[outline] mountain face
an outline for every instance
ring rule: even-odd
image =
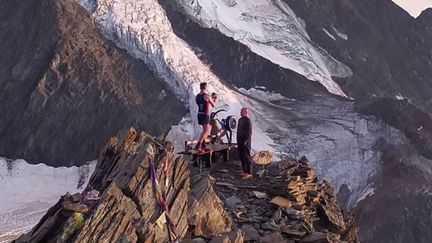
[[[431,160],[416,155],[412,148],[398,147],[391,147],[383,154],[382,167],[374,184],[375,189],[372,194],[360,202],[356,208],[356,218],[358,223],[362,226],[359,233],[363,242],[429,242],[432,238],[428,225],[430,225],[432,200],[430,189],[432,174],[432,166]]]
[[[258,86],[263,86],[270,90],[274,91],[290,98],[294,98],[300,100],[309,100],[311,96],[318,94],[328,96],[325,88],[317,82],[312,82],[304,76],[293,70],[276,65],[270,60],[258,55],[254,52],[246,45],[229,36],[223,34],[215,28],[203,28],[201,22],[197,22],[190,19],[187,14],[180,14],[184,11],[182,3],[166,1],[158,1],[164,8],[169,19],[174,32],[180,37],[189,43],[197,54],[204,62],[209,64],[213,72],[222,79],[238,87],[242,87],[249,89]],[[303,63],[298,64],[300,67]]]
[[[312,40],[324,48],[333,56],[353,70],[353,76],[339,80],[342,89],[351,96],[355,98],[382,97],[390,97],[401,96],[407,98],[418,107],[431,113],[432,109],[432,100],[430,96],[432,89],[431,21],[428,17],[430,10],[426,10],[422,15],[415,19],[391,1],[349,1],[341,0],[315,1],[285,0],[297,15],[305,21],[307,30]],[[346,34],[341,37],[340,32]]]
[[[0,10],[0,35],[3,41],[0,48],[2,54],[0,58],[0,95],[2,119],[0,121],[0,153],[10,158],[24,158],[31,162],[42,162],[54,166],[80,164],[93,159],[97,156],[98,150],[109,136],[126,127],[132,125],[144,129],[155,135],[162,135],[168,132],[170,125],[178,122],[185,110],[184,106],[148,68],[145,64],[131,57],[98,33],[89,14],[74,1],[55,1],[46,0],[21,2],[9,1],[2,2]]]
[[[271,149],[278,158],[308,156],[319,175],[334,184],[345,207],[356,212],[361,242],[428,242],[432,240],[427,227],[412,225],[417,221],[424,225],[430,224],[430,216],[421,213],[430,211],[430,194],[427,188],[431,179],[430,135],[432,51],[431,10],[426,10],[415,20],[389,0],[377,1],[326,0],[322,1],[179,0],[173,1],[141,0],[128,1],[80,0],[82,8],[72,1],[43,0],[14,3],[10,0],[0,4],[0,36],[7,41],[1,44],[0,83],[4,89],[0,90],[0,112],[6,116],[0,121],[0,152],[2,156],[26,158],[33,162],[44,162],[54,165],[78,164],[95,158],[102,144],[109,136],[130,125],[157,135],[168,133],[167,139],[182,147],[184,139],[193,139],[199,128],[195,121],[196,107],[193,98],[200,82],[209,82],[210,91],[218,92],[220,97],[216,109],[225,109],[227,114],[237,115],[241,107],[248,107],[254,126],[253,150]]]

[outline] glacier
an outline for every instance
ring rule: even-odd
[[[50,207],[58,201],[60,197],[68,192],[72,193],[81,192],[86,186],[96,166],[96,162],[94,161],[80,167],[62,167],[56,168],[48,166],[44,164],[30,164],[23,160],[11,160],[4,158],[0,158],[0,182],[1,186],[0,195],[0,242],[7,242],[28,231],[38,222]]]
[[[176,6],[202,26],[208,28],[213,28],[218,30],[225,35],[234,39],[247,46],[255,53],[284,68],[292,70],[306,77],[311,80],[320,82],[330,92],[334,94],[347,97],[339,86],[332,78],[332,76],[341,77],[347,77],[352,75],[352,71],[345,65],[321,50],[317,45],[312,42],[305,28],[304,23],[301,19],[297,17],[287,4],[279,0],[176,0]]]
[[[171,139],[178,148],[183,145],[183,141],[177,138],[195,139],[200,129],[195,118],[197,111],[194,97],[199,91],[199,83],[204,82],[209,83],[209,92],[217,92],[220,98],[215,109],[225,109],[229,114],[238,115],[242,107],[253,107],[255,103],[224,85],[222,80],[212,73],[209,67],[202,62],[188,45],[174,33],[162,6],[156,1],[145,0],[120,2],[107,0],[97,1],[97,8],[93,14],[96,25],[105,36],[113,41],[119,47],[127,50],[129,54],[144,61],[147,65],[167,83],[178,97],[186,103],[190,110],[190,115],[184,118],[182,124],[189,120],[192,129],[184,132],[180,128],[169,134],[167,138],[172,138],[174,132],[177,139]],[[266,124],[258,123],[254,134],[260,138],[256,143],[256,147],[265,147],[270,148],[274,141],[265,134]],[[252,114],[252,117],[259,117],[259,114]]]

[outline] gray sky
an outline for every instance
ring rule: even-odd
[[[413,16],[416,17],[425,9],[431,7],[432,7],[432,0],[393,0],[393,1],[403,8]]]

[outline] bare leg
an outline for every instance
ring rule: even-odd
[[[207,138],[209,134],[211,129],[210,124],[206,124],[204,125],[203,126],[203,131],[202,135],[201,140],[200,139],[201,144],[205,144],[206,138]]]

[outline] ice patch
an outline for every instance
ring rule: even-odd
[[[395,94],[395,98],[398,100],[404,100],[408,99],[401,94],[399,92],[396,96]]]
[[[344,40],[348,40],[348,35],[342,32],[333,26],[332,27],[332,28],[337,35],[342,39]]]
[[[88,11],[90,12],[94,12],[97,7],[97,5],[96,0],[76,0],[78,3]]]
[[[328,36],[335,41],[336,41],[336,38],[324,28],[321,29],[328,35],[326,36]]]
[[[252,88],[248,90],[247,90],[244,88],[239,88],[238,90],[244,94],[246,94],[258,99],[271,102],[272,101],[280,100],[282,99],[286,99],[285,97],[278,93],[269,91],[266,91],[264,87],[260,86]]]
[[[360,202],[368,197],[373,195],[375,190],[373,187],[369,187],[371,188],[366,188],[368,189],[364,191],[360,196],[357,201],[358,204]]]

